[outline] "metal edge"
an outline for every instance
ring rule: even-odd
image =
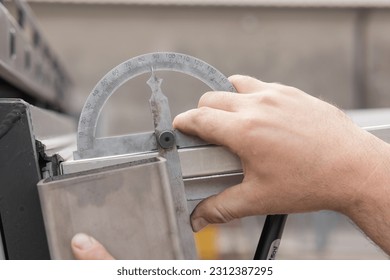
[[[0,233],[0,260],[4,260],[6,259],[5,256],[4,248],[3,244],[3,240],[5,237],[3,235],[2,228],[1,228]],[[0,212],[0,228],[1,226],[2,227],[1,214]]]
[[[11,2],[23,17],[24,26],[19,25],[20,19],[15,19],[9,12],[4,5],[4,3],[0,3],[0,47],[3,51],[0,54],[0,75],[7,81],[23,91],[39,100],[44,101],[66,111],[66,109],[61,102],[62,97],[71,90],[72,84],[69,74],[65,71],[58,58],[46,42],[31,10],[25,1],[15,0]],[[36,45],[34,42],[35,37],[39,38]],[[29,29],[31,34],[26,34]],[[26,38],[30,35],[33,38]]]
[[[115,0],[111,1],[103,0],[30,0],[30,2],[37,3],[57,3],[80,4],[92,4],[127,5],[153,5],[176,6],[228,6],[251,7],[325,7],[348,8],[371,8],[390,7],[390,3],[385,0],[375,0],[371,1],[367,0],[318,0],[314,1],[302,0],[227,0],[180,0]]]

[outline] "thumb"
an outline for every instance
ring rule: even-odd
[[[78,233],[72,238],[71,245],[73,253],[76,259],[83,260],[113,260],[114,258],[107,251],[96,239],[83,233]]]
[[[249,184],[244,182],[242,183],[231,187],[216,195],[210,197],[200,202],[191,214],[191,223],[192,227],[195,232],[199,231],[210,223],[225,223],[237,218],[255,214],[256,211],[255,206],[254,196],[251,192],[251,188],[246,184]]]

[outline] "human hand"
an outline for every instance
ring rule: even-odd
[[[365,188],[368,183],[368,179],[376,170],[381,161],[381,152],[389,153],[385,143],[356,126],[344,113],[335,107],[295,88],[273,83],[267,83],[245,76],[236,75],[229,78],[239,93],[221,92],[208,92],[201,97],[198,108],[179,115],[174,119],[174,127],[185,133],[195,135],[211,143],[225,146],[241,158],[244,174],[243,182],[203,201],[196,207],[191,216],[193,231],[198,231],[209,223],[221,223],[245,216],[263,214],[278,214],[313,211],[324,209],[339,211],[351,216],[366,195]]]
[[[107,251],[97,240],[92,237],[82,233],[78,233],[72,238],[71,245],[72,250],[74,255],[76,259],[81,260],[113,260],[114,258]]]

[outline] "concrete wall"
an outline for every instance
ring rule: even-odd
[[[367,51],[366,54],[366,63],[367,95],[367,106],[370,107],[390,107],[390,37],[388,32],[390,29],[390,10],[379,10],[369,14],[367,21],[365,42]]]

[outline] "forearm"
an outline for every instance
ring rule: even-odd
[[[372,158],[367,159],[364,164],[360,163],[363,167],[369,170],[372,169],[367,175],[366,180],[357,188],[351,188],[358,194],[345,214],[349,216],[365,233],[369,237],[377,244],[390,256],[390,145],[383,142],[376,141],[375,148],[372,152]]]

